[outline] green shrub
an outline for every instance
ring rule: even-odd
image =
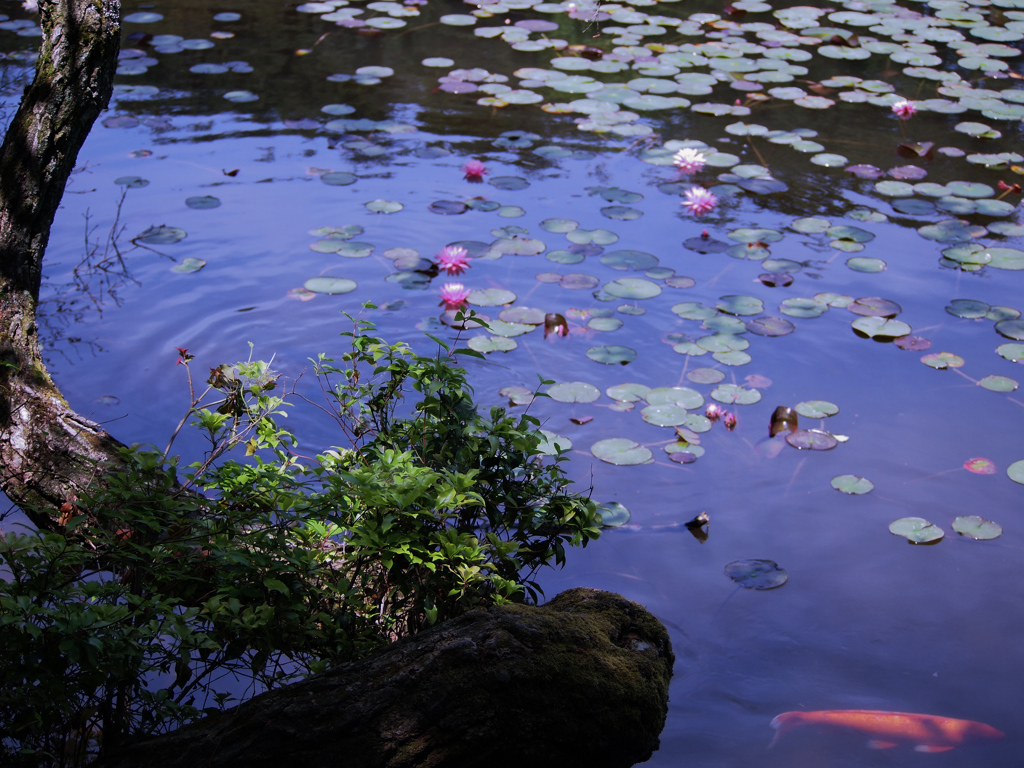
[[[454,354],[477,354],[440,344],[437,357],[416,356],[405,344],[388,345],[372,335],[372,326],[357,322],[341,362],[321,356],[313,365],[329,401],[323,406],[337,422],[347,445],[308,459],[299,456],[297,440],[277,424],[287,403],[274,393],[278,379],[266,363],[253,361],[213,369],[206,391],[196,396],[189,373],[191,405],[186,416],[211,442],[204,460],[189,467],[180,485],[175,460],[153,450],[132,449],[124,454],[124,465],[66,511],[64,532],[0,532],[0,758],[5,764],[76,765],[117,747],[125,738],[164,731],[235,700],[231,693],[244,687],[246,696],[371,652],[386,643],[478,606],[537,599],[536,570],[544,565],[564,563],[566,545],[584,545],[599,534],[599,518],[591,501],[568,491],[559,456],[544,457],[536,419],[495,408],[481,416]],[[230,456],[243,445],[246,459]],[[411,389],[415,404],[402,402]],[[180,350],[186,369],[192,357]]]

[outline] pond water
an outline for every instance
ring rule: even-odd
[[[828,10],[752,1],[577,5],[508,0],[482,8],[457,3],[176,1],[124,8],[126,37],[115,99],[88,139],[51,234],[41,312],[53,372],[71,403],[123,440],[163,444],[188,404],[175,346],[188,348],[199,370],[256,355],[296,379],[318,352],[336,352],[361,304],[384,338],[430,350],[424,330],[453,340],[458,333],[439,322],[441,285],[461,281],[478,313],[527,325],[495,324],[497,341],[477,329],[460,334],[491,353],[467,364],[480,402],[509,404],[506,387],[536,388],[539,376],[565,385],[529,407],[570,450],[570,475],[594,499],[627,507],[630,518],[541,580],[549,596],[574,584],[610,589],[644,604],[669,627],[678,658],[667,724],[653,766],[1019,766],[1024,748],[1019,706],[1024,670],[1024,590],[1019,575],[1024,535],[1024,402],[1017,388],[1024,356],[1024,226],[1020,218],[1023,1],[848,1]],[[862,737],[796,731],[769,751],[771,718],[784,711],[841,709],[917,712],[981,721],[1005,732],[1006,739],[929,755],[900,747],[870,751]],[[774,560],[789,576],[776,590],[743,589],[725,574],[727,564],[746,559]],[[340,439],[312,408],[296,405],[288,424],[311,453]],[[5,51],[30,51],[37,38],[18,3],[7,2],[0,37]],[[797,449],[767,432],[777,406],[798,407],[804,440],[832,450]],[[431,276],[426,263],[448,244],[464,245],[473,259],[461,277]],[[946,533],[932,546],[911,545],[888,527],[905,516],[925,518]],[[999,523],[1002,536],[980,541],[954,532],[953,519],[969,514]],[[710,189],[718,204],[698,218],[682,204],[691,185]],[[543,323],[520,308],[564,315],[570,333],[544,336]],[[127,276],[79,267],[112,256],[114,231]],[[707,164],[687,175],[672,163],[676,151],[696,147]],[[734,430],[701,416],[712,402],[736,416]],[[327,295],[315,277],[354,280],[350,293]],[[871,481],[867,493],[837,491],[845,474]],[[482,184],[464,179],[463,166],[475,158],[488,168]],[[703,543],[683,525],[704,511],[709,519]],[[23,52],[3,61],[9,78],[27,61]],[[909,99],[917,112],[902,120],[892,105]],[[177,447],[187,455],[202,447],[185,439]],[[299,389],[315,397],[308,373]]]

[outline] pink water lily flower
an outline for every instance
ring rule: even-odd
[[[446,283],[442,288],[440,293],[441,301],[439,306],[443,306],[446,310],[455,310],[461,308],[466,304],[470,291],[462,283]]]
[[[714,403],[710,403],[707,407],[705,413],[706,418],[711,422],[715,422],[719,420],[725,412],[720,406]]]
[[[715,208],[718,203],[718,198],[710,191],[702,187],[693,187],[686,191],[684,198],[681,204],[691,212],[694,216],[699,217]]]
[[[483,176],[489,172],[484,163],[476,159],[472,159],[466,163],[463,168],[464,178],[471,182],[482,182]]]
[[[731,431],[734,430],[737,425],[737,419],[736,415],[732,412],[726,412],[722,418],[723,423],[727,430]]]
[[[458,276],[468,268],[469,264],[468,253],[466,249],[458,246],[452,246],[450,245],[443,248],[441,252],[436,255],[436,263],[439,270],[451,275]]]
[[[696,149],[692,148],[684,148],[677,151],[673,157],[673,161],[678,170],[682,173],[689,174],[700,171],[706,163],[706,159],[703,153]]]
[[[892,110],[900,120],[907,120],[916,113],[917,109],[914,103],[911,101],[904,99],[893,104],[891,108]]]

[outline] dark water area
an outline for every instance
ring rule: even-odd
[[[424,330],[453,340],[457,333],[439,323],[439,290],[445,281],[514,293],[511,305],[567,315],[571,334],[544,339],[539,328],[510,337],[518,346],[466,364],[481,404],[507,404],[504,386],[535,387],[539,378],[596,386],[592,403],[538,399],[530,408],[549,431],[571,441],[569,474],[598,501],[624,504],[632,516],[541,579],[548,596],[577,585],[610,589],[644,604],[669,627],[678,658],[668,721],[652,766],[1019,766],[1024,753],[1019,707],[1024,668],[1024,592],[1019,575],[1024,545],[1024,487],[1006,471],[1024,457],[1024,417],[1017,317],[1024,308],[1024,229],[1013,184],[1021,182],[1021,2],[846,2],[830,15],[753,2],[724,18],[721,4],[698,2],[570,7],[512,1],[460,26],[439,22],[445,14],[470,14],[470,4],[177,2],[124,7],[126,38],[116,97],[86,143],[50,237],[42,311],[50,364],[70,403],[124,441],[163,444],[188,405],[175,347],[188,347],[199,370],[253,356],[269,359],[310,398],[317,396],[308,358],[341,350],[346,311],[374,321],[382,337],[430,351]],[[926,755],[904,746],[874,751],[862,736],[797,730],[770,750],[772,718],[785,711],[841,709],[914,712],[980,721],[1004,731],[1005,739]],[[701,399],[685,416],[693,464],[670,460],[678,432],[606,393],[623,383],[692,389]],[[834,416],[800,419],[800,425],[847,438],[830,450],[799,450],[767,437],[774,408],[820,400],[839,406]],[[847,300],[888,298],[927,350],[857,335]],[[120,244],[130,276],[110,291],[95,274],[88,293],[72,286],[75,267],[121,225]],[[391,249],[412,248],[429,260],[447,244],[468,242],[476,259],[461,277],[425,277],[396,260]],[[508,79],[487,84],[540,94],[535,103],[476,103],[509,91],[444,92],[438,79],[475,66]],[[750,558],[773,560],[789,573],[789,582],[773,590],[740,589],[723,571],[727,563]],[[315,409],[296,402],[287,423],[310,455],[340,439]],[[318,228],[354,226],[373,251],[361,258],[314,250]],[[618,466],[594,457],[595,443],[623,437],[651,450],[649,464]],[[525,50],[473,30],[540,19],[558,27],[525,35],[546,48]],[[915,546],[889,532],[893,520],[924,517],[946,532],[938,544]],[[554,90],[558,71],[631,86],[630,92]],[[1002,536],[982,542],[955,533],[952,522],[974,514],[1002,525]],[[703,142],[707,166],[687,177],[671,164],[679,142]],[[556,41],[602,48],[609,72],[581,68]],[[698,219],[680,204],[690,183],[711,189],[719,205]],[[159,225],[185,230],[181,241],[134,249],[130,240]],[[315,277],[348,278],[358,286],[342,296],[297,291]],[[601,364],[587,352],[610,344],[636,352],[629,364]],[[0,24],[3,51],[27,51],[37,39]],[[715,401],[737,415],[735,431],[698,418]],[[760,336],[747,324],[768,316],[792,324],[785,336]],[[855,496],[830,484],[847,473],[871,480],[873,491]],[[451,216],[431,212],[435,201],[498,205]],[[347,9],[383,26],[342,26],[320,17]],[[379,83],[339,78],[363,67],[390,67]],[[652,256],[655,271],[607,256],[624,249]],[[935,142],[930,156],[908,158],[895,151],[903,142]],[[922,359],[945,351],[964,359],[962,366],[936,370]],[[682,526],[703,511],[711,518],[703,544]],[[481,159],[490,171],[481,185],[462,178],[468,160]],[[750,405],[716,401],[713,391],[738,384]],[[500,254],[527,237],[542,241],[538,255]],[[919,105],[916,115],[901,121],[890,107],[902,97]],[[175,448],[193,459],[203,446],[185,435]],[[328,171],[354,174],[348,185],[325,184]],[[172,271],[191,257],[207,263],[192,274]],[[187,198],[216,196],[217,208],[189,207]],[[869,163],[879,176],[864,179],[844,169]],[[786,273],[793,283],[772,288],[759,277]],[[371,201],[401,203],[395,213],[373,213]],[[0,12],[23,19],[18,3],[7,2]],[[475,306],[494,319],[507,306]],[[733,251],[699,252],[716,240]],[[688,101],[668,106],[643,94]],[[12,73],[25,62],[0,61]]]

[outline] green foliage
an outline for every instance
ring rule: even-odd
[[[124,467],[62,510],[63,532],[1,533],[0,544],[0,763],[74,766],[115,747],[127,737],[164,731],[233,701],[232,690],[245,696],[361,656],[389,642],[476,607],[537,599],[536,569],[564,562],[566,545],[584,545],[599,534],[600,519],[591,501],[567,491],[561,456],[541,457],[537,420],[527,415],[513,417],[498,407],[481,416],[454,354],[477,354],[441,345],[437,357],[416,356],[405,344],[387,345],[358,322],[340,363],[323,356],[313,363],[328,401],[322,407],[336,420],[347,444],[312,458],[299,457],[295,438],[277,425],[285,404],[268,364],[251,361],[213,369],[206,390],[196,396],[189,373],[191,404],[185,419],[211,442],[204,459],[190,466],[179,485],[176,462],[164,453],[135,449],[124,453]],[[186,371],[192,356],[179,349]],[[231,451],[244,448],[245,458],[232,458]]]

